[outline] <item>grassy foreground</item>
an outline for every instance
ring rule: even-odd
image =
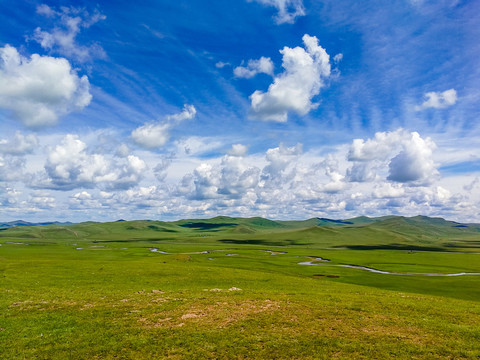
[[[480,272],[479,233],[475,225],[433,224],[431,219],[414,220],[393,218],[372,222],[362,219],[345,224],[292,222],[270,222],[264,219],[246,219],[217,218],[209,220],[168,223],[145,221],[98,224],[92,223],[64,226],[17,227],[0,231],[0,359],[260,359],[378,359],[393,358],[416,359],[480,359],[480,276],[387,275],[329,265],[351,264],[400,273],[444,274],[464,272]],[[316,261],[312,267],[297,264],[320,256],[330,262]],[[168,254],[150,251],[155,248]]]

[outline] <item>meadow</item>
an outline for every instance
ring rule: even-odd
[[[343,359],[479,359],[480,353],[480,224],[463,224],[425,217],[391,217],[375,218],[362,217],[348,220],[311,219],[304,221],[273,221],[261,218],[233,218],[225,217],[167,222],[145,220],[2,228],[0,235],[0,359]],[[350,268],[343,265],[352,265],[365,268]]]

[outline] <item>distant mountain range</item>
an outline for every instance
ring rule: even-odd
[[[75,223],[70,222],[60,222],[56,221],[52,222],[40,222],[34,223],[21,220],[15,220],[17,221],[13,221],[4,223],[0,223],[0,228],[7,228],[19,226],[29,226],[50,225],[71,225]]]
[[[186,219],[168,222],[155,220],[138,220],[128,221],[122,220],[100,223],[91,221],[73,224],[69,222],[46,222],[32,223],[21,220],[0,224],[0,239],[6,238],[27,240],[29,244],[40,243],[45,240],[91,240],[95,242],[144,242],[148,243],[162,241],[198,241],[207,237],[213,243],[262,245],[263,246],[289,246],[306,244],[323,248],[360,250],[383,249],[388,250],[457,251],[480,252],[480,224],[470,224],[423,216],[403,217],[404,216],[361,217],[339,220],[318,217],[305,220],[280,221],[256,217],[249,218],[218,216],[210,219]]]
[[[219,216],[207,219],[185,219],[168,222],[161,221],[161,223],[179,226],[185,228],[206,230],[218,227],[228,227],[241,225],[256,228],[283,228],[298,229],[312,227],[356,227],[376,223],[384,226],[405,224],[421,226],[421,225],[440,226],[454,228],[480,228],[480,224],[470,223],[462,223],[451,221],[438,217],[417,216],[409,217],[390,215],[392,216],[372,217],[361,216],[347,219],[333,219],[316,217],[305,220],[272,220],[260,217],[242,218],[223,216]],[[78,223],[70,222],[61,222],[57,221],[47,222],[29,222],[20,220],[10,222],[0,223],[0,228],[6,228],[26,226],[57,225],[74,225]],[[93,221],[89,221],[78,224],[100,224]],[[114,222],[129,222],[121,219]],[[142,220],[148,222],[157,222],[153,220]]]

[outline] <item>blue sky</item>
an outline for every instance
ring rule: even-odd
[[[276,219],[301,219],[315,216],[339,218],[393,214],[438,216],[461,221],[480,221],[480,25],[480,2],[455,0],[341,1],[275,0],[105,2],[77,1],[21,1],[12,6],[10,1],[0,0],[0,218],[5,221],[21,218],[27,220],[63,220],[170,219],[219,216],[263,216]]]

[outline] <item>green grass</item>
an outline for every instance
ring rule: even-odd
[[[479,359],[480,352],[480,276],[443,277],[386,275],[332,266],[303,266],[297,264],[314,256],[329,259],[328,265],[353,264],[394,272],[448,273],[480,272],[480,255],[476,247],[480,234],[475,224],[458,228],[456,224],[428,218],[351,219],[352,224],[332,223],[325,220],[310,220],[306,222],[274,222],[260,218],[244,219],[220,217],[212,219],[186,220],[172,223],[145,221],[105,223],[88,223],[66,226],[17,227],[0,232],[0,359],[150,359],[155,358],[188,359],[387,359]],[[462,243],[461,249],[448,246],[453,242]],[[153,247],[171,254],[151,253]],[[439,252],[417,251],[435,248]]]

